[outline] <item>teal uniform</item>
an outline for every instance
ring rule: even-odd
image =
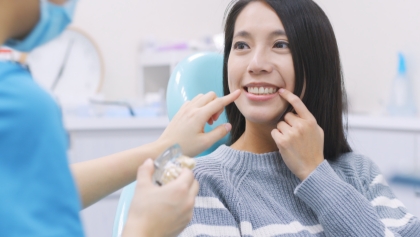
[[[74,237],[84,236],[79,212],[81,207],[78,193],[70,171],[67,158],[68,138],[63,126],[61,112],[59,108],[50,95],[34,82],[29,72],[22,66],[12,62],[0,61],[0,236],[17,237],[29,236],[33,237],[38,236],[47,237],[51,236]]]

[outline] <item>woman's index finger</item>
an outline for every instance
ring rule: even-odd
[[[291,92],[286,89],[282,88],[279,91],[280,96],[290,103],[295,110],[296,112],[299,116],[300,117],[304,119],[309,119],[314,118],[312,114],[307,108],[300,98]]]

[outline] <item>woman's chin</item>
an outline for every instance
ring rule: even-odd
[[[252,123],[260,125],[275,126],[276,126],[280,119],[281,115],[281,113],[277,113],[279,114],[254,114],[246,116],[245,115],[246,120]]]

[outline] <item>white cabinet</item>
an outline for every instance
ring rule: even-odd
[[[149,99],[157,96],[162,97],[161,100],[165,101],[166,91],[167,86],[172,72],[180,61],[195,53],[199,53],[201,51],[193,50],[174,50],[170,51],[165,51],[159,52],[151,51],[141,52],[139,56],[139,69],[138,73],[139,77],[139,95],[144,99],[146,103],[150,103]]]
[[[354,116],[349,116],[349,120],[348,141],[355,152],[365,155],[374,161],[380,169],[384,176],[388,179],[397,173],[407,174],[412,173],[420,173],[420,120],[414,119],[390,118]],[[401,200],[410,212],[416,216],[420,216],[420,198],[416,193],[415,188],[388,183],[400,201]]]
[[[406,172],[414,168],[416,148],[416,135],[412,133],[401,132],[397,131],[375,130],[350,128],[348,139],[350,144],[355,151],[371,158],[380,168],[383,174],[387,175],[391,175],[397,172]]]
[[[71,163],[79,162],[101,157],[139,146],[157,140],[162,133],[168,122],[168,118],[152,118],[148,119],[136,118],[122,118],[118,119],[102,118],[71,119],[65,119],[65,124],[70,136],[70,143],[69,158]],[[82,211],[81,215],[84,226],[86,237],[112,237],[113,224],[119,200],[120,191],[118,191]]]

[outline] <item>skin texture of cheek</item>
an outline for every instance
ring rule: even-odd
[[[240,78],[240,76],[238,72],[242,71],[246,68],[242,68],[238,65],[239,63],[240,62],[236,62],[236,64],[234,59],[233,61],[231,56],[228,61],[228,83],[229,89],[231,92],[235,90],[236,89],[241,89],[240,86],[240,82],[238,78]]]

